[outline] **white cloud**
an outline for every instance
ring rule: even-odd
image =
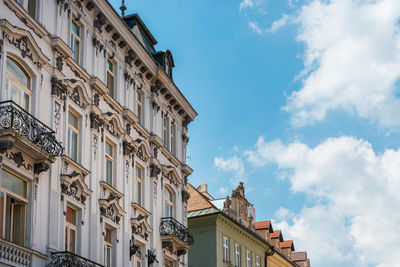
[[[254,32],[260,35],[264,34],[264,30],[260,28],[256,22],[250,21],[248,23],[248,27]]]
[[[240,3],[239,8],[241,10],[245,8],[250,8],[254,6],[254,4],[252,0],[244,0]]]
[[[244,165],[242,159],[236,156],[231,157],[233,158],[228,158],[218,157],[214,158],[214,164],[217,169],[223,171],[230,172],[228,171],[233,172],[237,175],[241,176],[243,175],[245,170]]]
[[[220,187],[219,190],[219,194],[223,196],[225,196],[227,194],[228,190],[226,187]]]
[[[274,21],[270,27],[271,28],[266,28],[264,29],[259,26],[257,22],[253,21],[249,21],[248,23],[248,27],[254,32],[260,35],[262,35],[268,33],[274,33],[279,29],[291,22],[292,18],[292,17],[286,14],[282,14],[284,15],[279,19]]]
[[[296,250],[307,250],[311,259],[313,266],[378,266],[382,267],[400,266],[400,233],[400,197],[398,193],[400,189],[400,149],[396,150],[387,149],[381,154],[376,154],[369,142],[351,137],[331,138],[314,147],[310,147],[298,141],[287,145],[279,141],[266,142],[263,138],[259,138],[254,150],[246,152],[247,159],[256,166],[262,166],[268,163],[276,164],[283,174],[290,182],[292,191],[303,193],[307,196],[307,205],[297,214],[282,208],[276,212],[276,217],[279,221],[273,228],[282,228],[284,237],[295,241]]]
[[[302,126],[324,120],[329,111],[340,109],[375,123],[385,129],[400,130],[400,100],[396,96],[400,89],[397,83],[400,77],[400,30],[399,26],[400,12],[400,1],[396,0],[365,1],[355,0],[329,0],[325,1],[313,0],[299,9],[295,14],[299,30],[297,39],[305,44],[303,78],[301,88],[291,94],[285,108],[291,115],[291,121],[294,126]]]

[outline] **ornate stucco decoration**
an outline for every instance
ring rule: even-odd
[[[176,186],[182,183],[181,179],[180,179],[178,174],[175,168],[171,166],[162,165],[162,176],[169,180],[170,182]]]
[[[61,190],[63,194],[74,199],[84,205],[87,198],[91,193],[92,192],[87,185],[84,180],[84,175],[75,171],[73,171],[69,174],[61,174]]]
[[[120,119],[117,115],[110,112],[108,112],[102,114],[104,118],[104,128],[113,136],[117,138],[120,138],[123,133],[125,132]]]
[[[224,205],[223,212],[231,217],[246,227],[251,228],[253,219],[249,211],[250,204],[245,197],[243,182],[240,182],[238,187],[232,191],[231,197],[227,196],[226,201],[225,199]]]
[[[135,236],[135,239],[137,239],[142,242],[146,242],[152,231],[152,229],[149,223],[148,222],[148,217],[152,214],[138,204],[134,202],[132,204],[132,211],[133,209],[131,221],[132,232]]]
[[[49,60],[43,52],[32,36],[30,32],[11,25],[6,19],[0,19],[0,30],[2,33],[2,38],[4,42],[9,44],[9,45],[13,46],[19,50],[22,58],[27,58],[35,65],[38,70],[41,70],[43,66],[49,62]]]
[[[67,97],[81,109],[85,109],[92,102],[87,92],[86,86],[80,81],[73,79],[66,79],[62,80],[52,77],[51,81],[52,87],[51,94],[59,98],[64,104],[64,112],[66,109],[66,103]]]
[[[137,145],[136,154],[137,157],[144,162],[147,162],[151,155],[150,155],[148,146],[147,145],[145,142],[141,142],[141,143]]]
[[[100,211],[100,215],[104,218],[109,220],[115,223],[115,224],[119,224],[120,221],[122,217],[126,213],[122,208],[119,203],[119,201],[123,196],[123,194],[110,185],[109,185],[103,181],[100,184],[102,190],[101,197],[99,200]]]

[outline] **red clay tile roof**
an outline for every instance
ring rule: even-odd
[[[286,240],[288,241],[284,241],[280,242],[280,247],[283,248],[291,248],[292,251],[294,251],[294,245],[292,240]]]
[[[271,234],[271,238],[279,238],[280,234],[281,236],[281,231],[280,230],[276,230]]]
[[[267,221],[254,222],[253,224],[256,230],[268,229],[271,225],[271,223],[268,219]]]
[[[295,261],[306,261],[307,259],[307,253],[305,252],[293,252],[292,255],[292,260]]]
[[[188,210],[189,212],[193,211],[206,209],[211,208],[215,208],[215,207],[208,199],[208,198],[198,191],[191,185],[188,182],[188,192],[190,195],[190,197],[188,201]]]

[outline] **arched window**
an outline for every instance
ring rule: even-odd
[[[174,203],[174,196],[175,198],[173,191],[166,187],[164,187],[164,195],[165,213],[165,217],[173,217]]]
[[[31,89],[31,78],[21,66],[16,61],[9,57],[7,57],[6,64],[6,75],[4,92],[4,99],[8,100],[12,100],[29,112],[30,103]]]

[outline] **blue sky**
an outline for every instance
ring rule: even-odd
[[[127,13],[138,13],[158,41],[157,50],[171,49],[175,60],[174,81],[200,115],[189,127],[190,139],[187,162],[195,170],[189,181],[196,186],[207,182],[210,192],[216,198],[228,195],[240,179],[244,181],[248,200],[256,206],[257,220],[273,219],[275,227],[283,229],[284,238],[293,240],[297,251],[307,250],[313,266],[400,266],[400,256],[387,251],[399,251],[400,238],[399,227],[400,219],[398,189],[400,189],[399,114],[400,110],[398,81],[400,76],[400,39],[398,26],[400,6],[395,0],[370,1],[352,0],[297,1],[247,0],[241,1],[189,0],[183,1],[137,0],[127,2]],[[120,1],[111,1],[117,9]]]

